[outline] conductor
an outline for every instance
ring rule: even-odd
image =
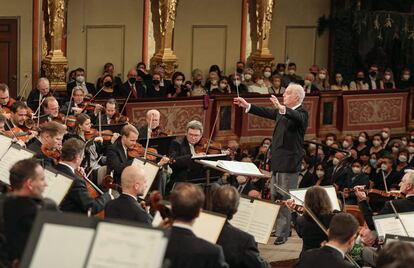
[[[275,184],[287,191],[298,187],[298,176],[301,169],[301,161],[304,155],[303,148],[304,135],[308,124],[308,114],[302,104],[305,97],[305,93],[303,87],[297,84],[290,84],[286,89],[283,95],[283,105],[279,103],[278,99],[273,95],[269,98],[275,109],[253,105],[249,103],[241,97],[234,98],[234,104],[246,109],[245,112],[270,119],[275,120],[275,128],[273,134],[272,144],[270,149],[272,154],[271,163],[272,176],[271,181],[271,198],[273,202],[276,197],[276,188],[272,186]],[[276,222],[276,245],[284,244],[286,242],[290,232],[290,227],[291,215],[289,211],[286,207],[282,207],[278,215]],[[283,199],[288,198],[285,195]]]

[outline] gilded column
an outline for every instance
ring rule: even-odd
[[[257,39],[256,42],[256,46],[248,60],[250,64],[254,70],[262,70],[263,67],[267,65],[273,65],[274,58],[269,49],[269,40],[272,20],[273,12],[274,0],[256,0],[255,7],[256,35]]]
[[[159,19],[160,39],[155,41],[159,42],[159,49],[154,55],[151,59],[151,65],[153,69],[159,66],[163,67],[165,70],[165,75],[167,79],[170,79],[176,68],[178,67],[177,62],[177,57],[172,49],[173,45],[173,36],[174,26],[177,10],[177,6],[178,0],[159,0],[158,2],[159,6],[158,11],[159,15]]]
[[[68,62],[62,50],[62,37],[64,33],[64,28],[66,16],[65,14],[66,4],[67,0],[45,0],[43,3],[48,6],[44,6],[45,30],[45,34],[47,46],[47,55],[42,61],[42,67],[43,75],[50,80],[51,88],[61,91],[66,89],[66,72],[68,68]]]

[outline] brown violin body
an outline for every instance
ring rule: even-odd
[[[141,144],[137,143],[133,148],[129,149],[128,150],[128,156],[132,158],[141,157],[143,157],[145,153],[145,146],[144,148]],[[157,150],[153,148],[148,148],[147,153],[147,159],[151,161],[155,161],[157,157],[157,156],[152,155],[152,153],[154,154],[158,154]]]
[[[4,134],[9,137],[12,138],[16,137],[19,140],[25,143],[29,140],[29,135],[30,137],[31,133],[30,131],[25,131],[22,129],[18,127],[15,127],[8,131],[5,131]]]
[[[210,144],[208,144],[208,139],[204,137],[202,137],[198,143],[194,146],[194,149],[197,154],[201,153],[212,154],[220,154],[222,153],[222,149],[221,144],[216,142],[210,141]]]
[[[47,144],[43,144],[41,147],[41,151],[45,156],[53,159],[55,164],[57,164],[59,162],[61,154],[60,150],[55,149],[57,148],[52,148]]]
[[[151,138],[162,137],[166,137],[170,135],[168,134],[172,131],[164,130],[160,127],[159,126],[154,129],[152,129],[151,134]]]

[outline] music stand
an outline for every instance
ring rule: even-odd
[[[101,130],[110,130],[114,133],[120,133],[122,129],[126,124],[127,126],[127,123],[122,123],[120,124],[103,125],[101,125]],[[96,127],[97,129],[98,125],[96,124],[92,127]]]
[[[165,136],[167,137],[162,137],[150,138],[149,141],[149,147],[157,150],[158,154],[163,155],[168,155],[169,150],[171,142],[177,137],[175,136]],[[146,145],[147,139],[139,139],[139,143],[143,146],[145,147]]]

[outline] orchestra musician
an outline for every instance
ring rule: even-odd
[[[36,88],[31,91],[27,99],[27,105],[34,111],[38,110],[39,104],[39,100],[40,102],[46,97],[51,96],[49,79],[42,77],[37,81]]]
[[[57,211],[57,205],[51,200],[43,199],[42,195],[47,185],[45,178],[44,170],[37,160],[31,158],[18,161],[11,168],[9,178],[11,186],[13,189],[13,193],[5,198],[3,208],[3,214],[5,226],[5,232],[7,240],[7,247],[10,260],[16,262],[21,258],[32,227],[38,211],[43,210],[48,210]]]
[[[12,106],[16,100],[10,97],[9,93],[9,89],[7,85],[2,83],[0,83],[0,113],[2,113],[8,118],[10,117],[9,113]]]
[[[104,210],[105,205],[113,198],[109,191],[95,198],[89,195],[87,187],[87,183],[80,175],[84,176],[83,170],[80,166],[84,155],[84,143],[78,139],[72,138],[64,142],[61,152],[61,155],[59,163],[55,168],[73,180],[73,183],[64,199],[59,206],[62,211],[67,212],[83,213],[85,214],[89,212],[94,215]]]
[[[150,138],[158,137],[158,133],[157,133],[160,128],[159,123],[160,125],[160,112],[157,110],[153,109],[146,112],[146,124],[139,128],[139,139],[147,139],[149,133]]]
[[[78,86],[77,86],[73,88],[73,93],[72,100],[70,101],[65,102],[60,109],[60,112],[66,115],[66,114],[71,115],[75,115],[80,113],[85,110],[84,109],[84,97],[85,95],[82,87]],[[68,112],[68,108],[69,110],[70,108],[69,113]]]
[[[11,107],[10,111],[11,111],[10,115],[10,119],[8,121],[8,125],[12,128],[19,128],[23,131],[28,131],[29,129],[26,125],[26,120],[30,118],[28,112],[29,107],[23,102],[19,101],[16,101]],[[7,126],[6,128],[8,130],[9,130]]]
[[[104,110],[104,113],[101,114],[101,121],[100,121],[102,125],[107,125],[116,124],[116,120],[115,116],[118,112],[118,105],[115,99],[111,98],[106,101],[105,106],[100,108]],[[92,121],[95,126],[99,123],[99,115],[98,113],[99,109],[96,109],[93,116],[92,117]]]
[[[143,209],[138,200],[137,197],[143,194],[147,186],[147,183],[144,170],[139,167],[135,166],[127,166],[123,171],[121,175],[121,180],[122,194],[117,198],[113,200],[109,201],[105,208],[105,217],[126,220],[151,225],[152,219],[149,213]]]
[[[51,96],[45,98],[42,104],[43,114],[46,117],[41,118],[41,122],[50,121],[52,121],[58,118],[59,116],[59,104],[55,97]]]

